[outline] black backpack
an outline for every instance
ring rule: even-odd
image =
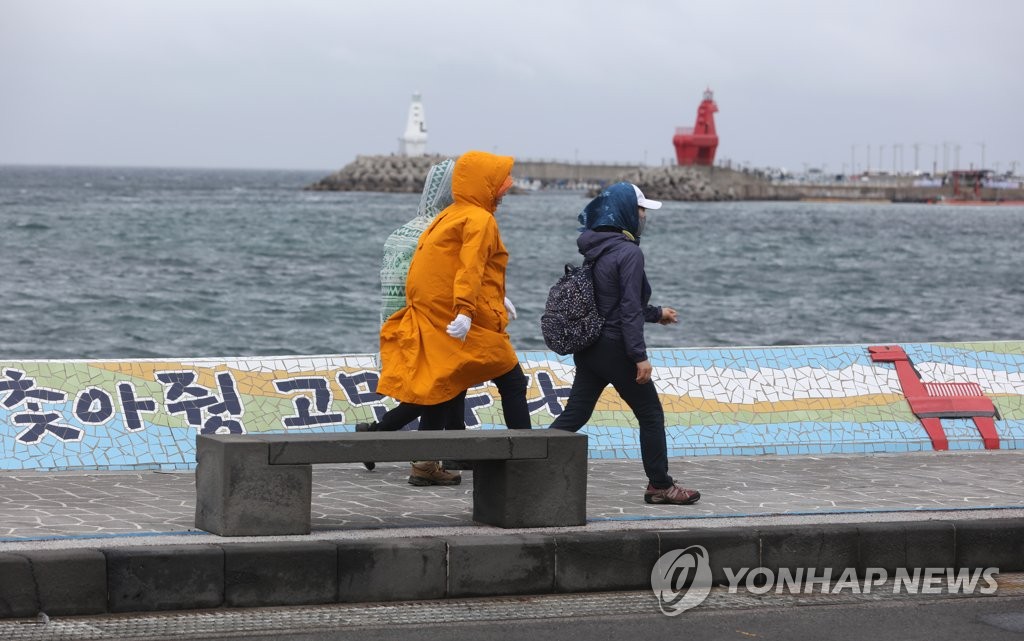
[[[566,263],[565,272],[550,289],[541,319],[541,330],[546,346],[560,356],[578,352],[593,344],[599,337],[604,324],[604,319],[598,311],[595,298],[593,275],[593,262],[585,261],[580,268]]]

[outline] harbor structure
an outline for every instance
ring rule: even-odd
[[[677,164],[682,166],[695,165],[712,166],[719,141],[716,131],[714,120],[714,114],[719,110],[709,87],[703,94],[703,99],[698,108],[694,128],[677,128],[673,140],[676,154]]]
[[[422,156],[426,153],[427,131],[421,94],[417,92],[412,95],[412,101],[409,108],[406,126],[403,136],[399,138],[400,148],[399,152],[401,156],[414,157]]]

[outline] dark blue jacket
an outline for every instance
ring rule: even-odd
[[[657,322],[661,319],[662,308],[648,304],[652,291],[644,269],[645,261],[643,253],[638,244],[627,235],[619,231],[597,231],[588,229],[581,233],[577,241],[580,252],[586,260],[596,261],[593,269],[596,301],[599,312],[606,319],[601,336],[622,342],[630,359],[638,363],[648,359],[644,337],[644,322]]]

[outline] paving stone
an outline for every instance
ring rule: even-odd
[[[979,510],[1024,507],[1024,450],[992,451],[927,452],[907,454],[814,456],[704,457],[670,459],[670,470],[682,485],[701,490],[702,500],[693,506],[647,505],[643,500],[645,481],[640,460],[591,460],[588,465],[587,523],[676,519],[711,519],[729,517],[917,511]],[[193,472],[124,471],[120,472],[0,472],[0,551],[6,541],[60,537],[172,533],[185,534],[194,531],[195,489]],[[313,477],[312,527],[314,532],[433,526],[472,526],[472,472],[465,472],[460,486],[418,488],[407,484],[408,465],[381,462],[373,473],[357,465],[315,466]]]

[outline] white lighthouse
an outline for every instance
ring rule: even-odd
[[[406,127],[404,135],[400,139],[400,155],[412,157],[425,155],[427,132],[423,107],[420,93],[413,93],[412,102],[409,109]]]

